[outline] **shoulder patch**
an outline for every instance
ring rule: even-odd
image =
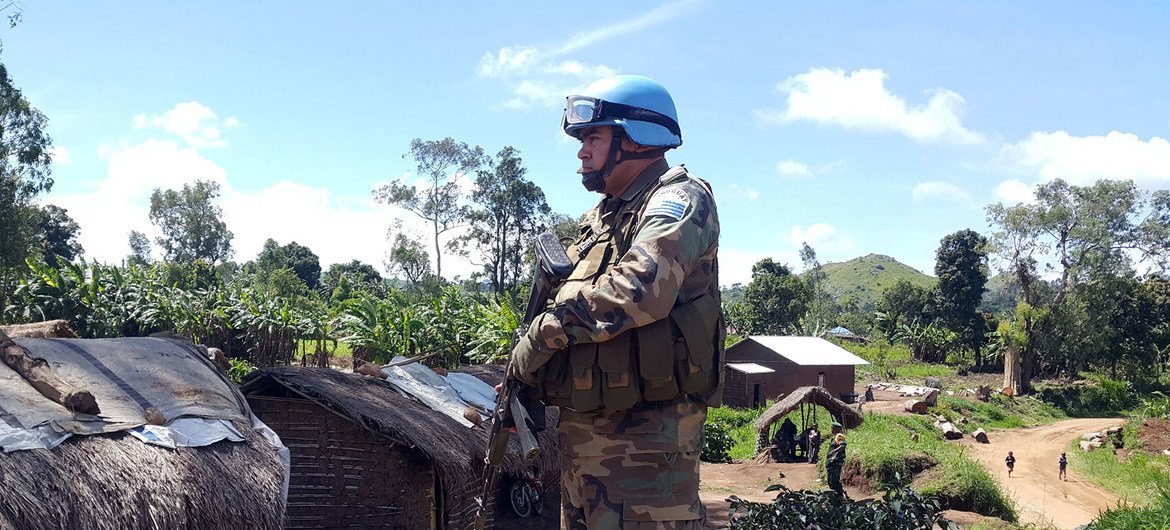
[[[681,220],[691,202],[691,200],[687,192],[679,188],[672,187],[659,189],[649,200],[645,212],[645,217],[658,216],[664,216],[669,217],[675,220]]]

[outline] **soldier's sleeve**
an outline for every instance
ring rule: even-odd
[[[566,344],[603,342],[629,329],[646,325],[665,318],[675,304],[683,281],[698,266],[712,267],[711,256],[704,256],[717,240],[718,229],[712,196],[697,183],[689,179],[662,187],[650,198],[629,250],[612,270],[601,277],[595,285],[583,288],[574,299],[567,300],[537,321],[539,340],[550,349]]]

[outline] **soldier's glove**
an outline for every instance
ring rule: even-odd
[[[530,386],[535,386],[537,382],[535,376],[536,372],[550,360],[555,353],[567,345],[567,339],[556,317],[548,313],[543,313],[537,317],[517,343],[511,354],[508,376],[519,380]],[[549,341],[543,338],[542,327],[549,333],[554,335],[553,339]]]

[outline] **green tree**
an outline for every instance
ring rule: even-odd
[[[807,311],[812,294],[808,284],[792,273],[786,265],[774,262],[771,258],[765,258],[752,266],[752,280],[744,291],[744,303],[747,313],[745,332],[752,335],[775,335],[791,333],[797,328],[800,319]]]
[[[399,232],[394,237],[394,242],[387,256],[386,269],[393,275],[400,275],[414,288],[421,288],[426,280],[431,276],[429,258],[426,251],[421,243]]]
[[[52,187],[50,150],[52,145],[51,139],[45,132],[47,118],[30,104],[13,82],[4,64],[0,63],[0,313],[6,308],[10,298],[26,267],[25,261],[34,244],[36,235],[36,213],[31,203],[38,194],[48,192]],[[18,5],[16,15],[20,12]]]
[[[1101,180],[1091,186],[1077,186],[1059,179],[1037,186],[1035,203],[1009,206],[997,203],[987,207],[988,221],[996,229],[991,238],[997,254],[1020,283],[1021,301],[1038,310],[1042,304],[1058,308],[1076,293],[1077,288],[1095,279],[1128,276],[1133,267],[1131,255],[1164,270],[1170,262],[1170,190],[1141,191],[1130,181]],[[1029,334],[1028,340],[1020,341],[1020,376],[1017,391],[1030,392],[1030,381],[1041,365],[1058,366],[1062,363],[1042,362],[1037,357],[1041,355],[1063,355],[1060,349],[1038,350],[1043,344],[1036,335],[1044,332],[1042,321],[1034,321],[1020,329]],[[1059,277],[1054,283],[1055,293],[1050,302],[1042,300],[1038,270],[1038,257],[1052,262],[1049,266]],[[1070,311],[1054,311],[1057,316],[1068,315]]]
[[[259,271],[268,272],[280,269],[289,269],[310,289],[317,289],[320,284],[321,268],[318,256],[308,248],[294,241],[282,246],[275,239],[268,238],[265,243],[255,262],[255,266]]]
[[[185,184],[181,190],[161,190],[156,188],[151,195],[150,220],[159,228],[163,235],[155,240],[164,250],[166,260],[185,263],[202,260],[208,263],[215,263],[226,259],[232,254],[231,243],[233,236],[222,219],[222,209],[213,202],[219,195],[219,185],[212,181],[198,181],[192,185]]]
[[[442,247],[440,243],[440,236],[466,220],[467,209],[460,204],[461,194],[456,178],[475,171],[485,163],[485,155],[481,147],[472,147],[449,137],[439,141],[424,141],[416,138],[411,142],[410,155],[416,162],[418,175],[427,181],[426,185],[418,187],[396,180],[373,191],[376,200],[385,204],[398,206],[412,212],[431,223],[435,255],[435,275],[441,278]]]
[[[946,236],[941,240],[936,255],[935,273],[939,280],[935,310],[943,325],[958,335],[960,342],[974,351],[974,365],[978,368],[982,366],[981,348],[985,341],[985,321],[978,311],[987,280],[987,239],[973,230],[965,229]]]
[[[68,261],[72,261],[81,257],[84,250],[78,241],[79,225],[68,215],[67,210],[51,204],[47,204],[39,208],[38,223],[38,230],[40,241],[40,250],[46,262],[55,263],[58,257]]]
[[[832,296],[825,287],[825,280],[827,276],[824,272],[815,251],[807,242],[803,242],[799,254],[803,263],[804,269],[803,278],[808,283],[810,295],[807,314],[802,317],[802,326],[806,334],[812,336],[817,336],[831,328],[837,313],[836,306]]]
[[[905,279],[900,279],[892,286],[884,290],[877,304],[877,326],[886,336],[888,340],[893,341],[894,336],[903,325],[926,324],[933,322],[933,318],[931,314],[932,306],[933,291],[916,285]]]
[[[384,286],[384,279],[373,266],[355,259],[348,263],[332,264],[322,276],[321,289],[323,294],[331,299],[331,304],[349,299],[357,291],[376,292]]]
[[[551,211],[540,187],[525,178],[526,171],[516,149],[508,146],[501,150],[486,168],[478,172],[472,199],[479,207],[469,212],[470,230],[460,240],[477,251],[485,261],[481,265],[496,295],[513,294],[517,284],[527,271],[524,258],[536,235],[545,230]]]
[[[132,230],[129,234],[128,239],[128,244],[130,248],[130,253],[126,259],[127,265],[143,265],[151,263],[151,244],[147,236],[141,232]]]

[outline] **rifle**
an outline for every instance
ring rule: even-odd
[[[492,426],[485,459],[484,488],[481,497],[477,499],[479,513],[476,522],[476,530],[481,530],[485,527],[488,511],[486,506],[494,491],[501,464],[513,430],[517,436],[521,447],[521,455],[525,462],[530,462],[539,457],[540,449],[534,433],[544,429],[545,417],[543,404],[526,392],[523,381],[505,376],[492,413]],[[512,342],[514,348],[522,334],[526,332],[533,320],[543,311],[552,292],[573,271],[573,265],[556,235],[550,232],[544,232],[535,239],[535,263],[530,294],[523,322]],[[506,375],[512,363],[510,358],[505,369]]]

